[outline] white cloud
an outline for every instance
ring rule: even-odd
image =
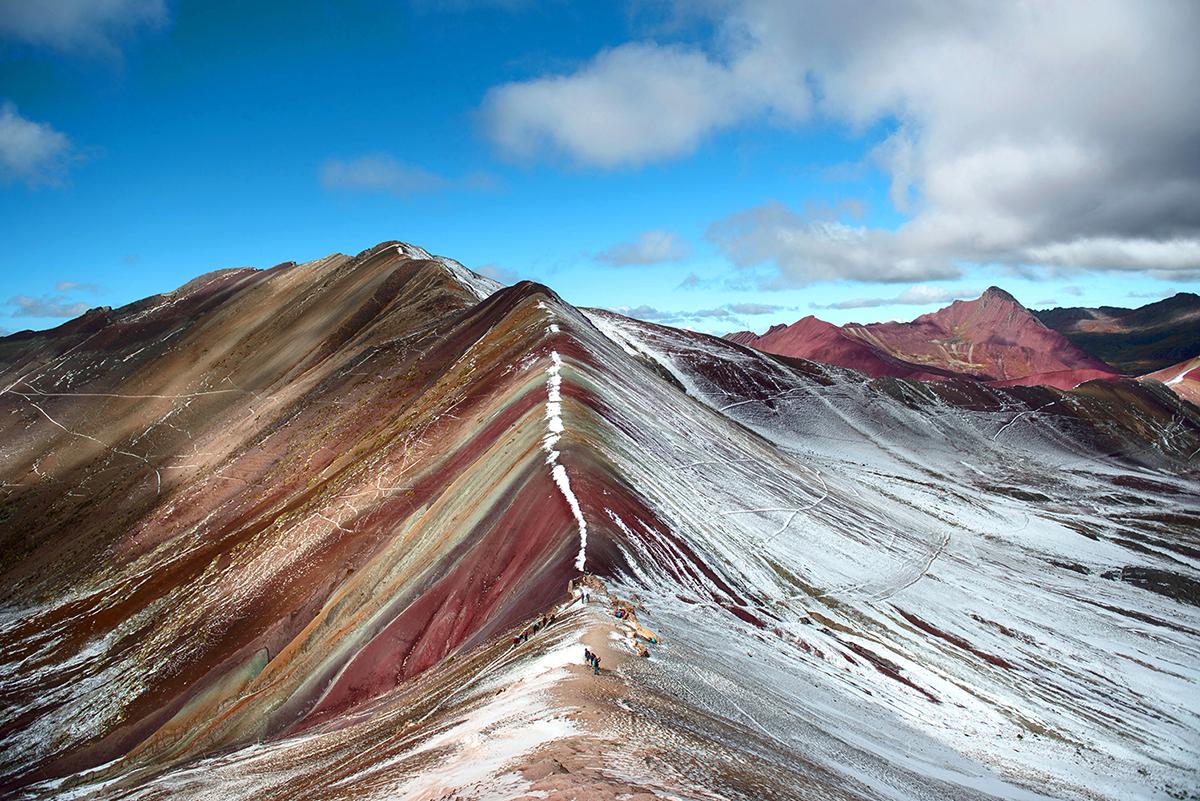
[[[688,155],[708,136],[751,120],[778,120],[790,125],[814,116],[862,131],[883,122],[893,132],[870,156],[890,177],[893,203],[910,218],[894,231],[785,215],[776,208],[753,209],[717,225],[718,241],[737,264],[775,268],[780,286],[841,277],[903,281],[947,277],[965,262],[1043,265],[1061,270],[1129,270],[1181,276],[1200,272],[1200,95],[1192,86],[1200,70],[1200,4],[1184,2],[1130,3],[1119,0],[928,4],[917,0],[876,5],[866,14],[855,4],[785,0],[731,0],[699,6],[717,31],[711,42],[691,46],[632,43],[602,52],[574,72],[498,86],[483,105],[491,138],[506,152],[530,157],[557,150],[581,165],[611,168]]]
[[[118,54],[116,40],[141,28],[156,28],[165,24],[168,16],[165,0],[0,0],[0,36],[39,46],[46,46],[62,51],[80,51],[112,56]]]
[[[811,308],[838,310],[868,308],[899,305],[942,305],[956,300],[977,297],[981,291],[944,288],[927,285],[915,285],[893,297],[858,298],[826,304],[810,304]]]
[[[1137,271],[1148,270],[1153,274],[1167,275],[1200,269],[1200,237],[1173,238],[1164,240],[1131,237],[1123,238],[1109,236],[1078,239],[1066,242],[1059,242],[1028,248],[1026,252],[1028,261],[1050,265],[1073,267],[1085,267],[1121,271]]]
[[[663,322],[677,319],[679,313],[662,310],[644,304],[635,307],[623,306],[614,307],[612,310],[620,314],[638,319],[656,322]]]
[[[708,236],[738,267],[751,267],[765,263],[773,263],[779,271],[765,286],[797,285],[823,280],[851,279],[865,281],[896,282],[956,278],[962,271],[947,258],[931,258],[917,248],[901,233],[799,215],[779,203],[769,203],[733,215],[710,226]]]
[[[772,304],[767,304],[751,302],[743,302],[726,304],[726,308],[736,314],[757,315],[774,313],[783,310],[788,307]]]
[[[708,132],[732,125],[748,115],[770,109],[795,117],[807,109],[807,90],[792,93],[775,78],[763,83],[770,74],[766,64],[747,65],[744,70],[731,69],[696,50],[642,43],[632,43],[602,52],[576,73],[505,84],[490,90],[483,104],[483,114],[490,137],[506,153],[519,157],[539,156],[548,149],[562,153],[581,164],[611,167],[639,164],[692,152]]]
[[[90,307],[85,303],[72,303],[60,295],[44,295],[37,297],[18,295],[8,299],[7,305],[12,307],[11,317],[60,318],[75,317],[87,311]]]
[[[718,307],[703,309],[671,311],[643,305],[635,307],[621,306],[613,308],[615,312],[634,318],[655,322],[674,325],[716,320],[741,324],[738,315],[758,315],[769,314],[795,308],[785,306],[752,302],[728,303]]]
[[[384,192],[402,196],[452,190],[485,191],[495,189],[497,185],[496,179],[488,174],[477,173],[458,178],[450,178],[437,174],[418,166],[402,162],[387,154],[370,154],[347,160],[331,159],[322,164],[319,171],[320,180],[325,189],[373,192]]]
[[[691,252],[691,246],[676,234],[663,230],[650,230],[640,234],[635,241],[617,244],[595,255],[595,259],[617,266],[644,265],[676,261],[686,258]]]
[[[58,292],[87,292],[93,294],[99,293],[102,289],[98,284],[65,280],[56,283],[55,288]]]
[[[61,184],[70,163],[80,157],[67,136],[46,124],[32,121],[21,116],[13,103],[6,101],[0,104],[0,184],[23,183],[32,188],[40,186]]]

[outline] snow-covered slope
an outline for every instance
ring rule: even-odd
[[[1018,786],[1036,794],[1125,798],[1188,786],[1197,755],[1197,542],[1194,415],[1174,429],[1115,397],[1095,398],[1048,389],[995,390],[977,385],[865,381],[851,372],[808,364],[787,365],[722,342],[595,312],[593,319],[628,351],[664,365],[690,392],[636,440],[660,444],[655,459],[630,457],[623,465],[660,517],[717,576],[694,575],[683,594],[650,550],[630,559],[658,629],[705,670],[693,671],[666,660],[644,666],[640,679],[686,686],[689,694],[796,753],[823,753],[831,768],[845,763],[906,795],[963,797],[969,789],[1020,798]],[[1109,436],[1129,442],[1142,427],[1162,429],[1118,460],[1105,459]],[[1114,409],[1099,441],[1087,406],[1095,402]],[[949,784],[937,792],[919,783],[934,777]]]

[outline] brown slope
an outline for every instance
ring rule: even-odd
[[[744,330],[729,333],[724,335],[723,338],[734,343],[743,345],[752,346],[760,336],[752,331]]]
[[[506,373],[546,337],[538,304],[554,296],[531,283],[504,290],[483,303],[438,261],[410,258],[386,244],[358,255],[244,275],[208,304],[187,287],[163,300],[112,314],[82,341],[74,328],[41,335],[37,353],[14,355],[0,404],[9,459],[4,460],[0,570],[4,608],[29,610],[0,634],[5,659],[24,659],[21,681],[0,686],[6,712],[0,716],[0,780],[9,787],[131,755],[134,764],[148,764],[269,735],[355,706],[539,609],[563,592],[577,544],[573,519],[544,466],[544,374],[534,366]],[[104,642],[93,660],[72,667],[72,655]],[[109,674],[103,694],[81,696],[87,685]],[[577,391],[564,385],[564,404]]]

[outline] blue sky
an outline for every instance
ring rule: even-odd
[[[314,259],[334,251],[353,253],[386,239],[407,240],[508,281],[523,277],[547,283],[575,304],[610,307],[703,330],[760,329],[812,313],[835,322],[907,319],[999,283],[1028,305],[1136,305],[1200,286],[1200,169],[1192,149],[1200,115],[1186,80],[1198,73],[1185,32],[1196,29],[1193,6],[1165,3],[1146,13],[1129,4],[1044,4],[1034,9],[951,7],[929,18],[919,4],[857,19],[840,4],[777,2],[652,3],[385,2],[219,2],[0,0],[0,331],[48,327],[88,306],[117,305],[173,288],[210,269]]]

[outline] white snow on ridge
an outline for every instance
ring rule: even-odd
[[[561,412],[561,370],[563,362],[557,351],[551,351],[551,365],[547,370],[547,391],[546,414],[548,432],[543,441],[543,448],[547,453],[546,461],[551,467],[552,478],[566,501],[577,523],[580,537],[580,547],[575,562],[575,569],[583,571],[586,558],[587,524],[577,499],[571,488],[570,481],[564,466],[558,462],[559,452],[555,448],[564,430]]]
[[[438,263],[455,279],[474,294],[478,300],[484,300],[503,287],[503,284],[474,272],[457,261],[441,256],[434,256],[422,248],[406,243],[400,243],[392,246],[399,252],[410,259],[430,260]]]
[[[472,291],[480,301],[489,297],[497,291],[502,289],[504,285],[492,279],[474,272],[457,261],[441,256],[437,256],[432,259],[440,264],[462,284]]]
[[[1187,361],[1180,365],[1177,373],[1163,382],[1168,386],[1175,386],[1182,382],[1187,374],[1198,366],[1200,366],[1200,356]]]

